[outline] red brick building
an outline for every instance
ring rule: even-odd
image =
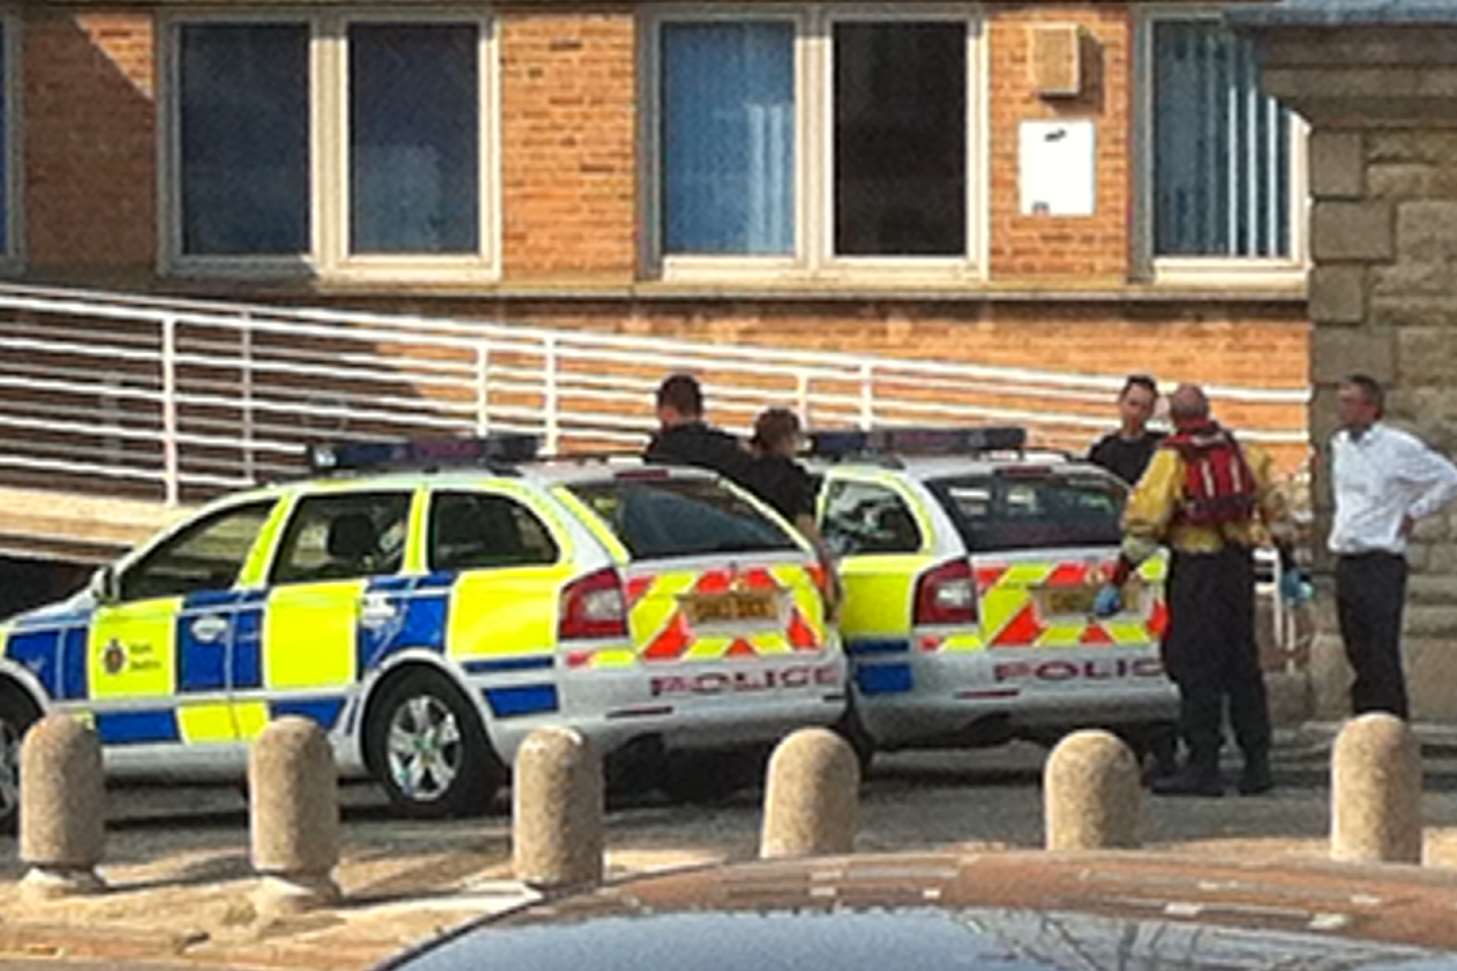
[[[31,0],[4,9],[5,267],[11,280],[390,309],[587,328],[1113,374],[1145,369],[1164,379],[1289,390],[1308,385],[1303,127],[1259,96],[1253,57],[1223,29],[1216,7],[1182,2],[785,4],[391,3]],[[1303,429],[1303,405],[1220,405],[1225,418],[1257,429]],[[1303,443],[1280,447],[1287,470],[1303,458]]]

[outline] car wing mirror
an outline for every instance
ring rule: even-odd
[[[99,568],[92,574],[89,590],[99,604],[113,604],[119,602],[121,598],[119,578],[115,566],[108,564]]]

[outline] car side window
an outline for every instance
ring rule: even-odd
[[[207,516],[190,525],[146,554],[122,573],[120,580],[121,600],[128,601],[183,595],[198,590],[217,590],[231,588],[277,500],[267,499],[230,507]]]
[[[852,481],[835,481],[828,484],[823,507],[821,530],[828,544],[839,555],[916,552],[921,548],[922,538],[914,517],[901,495],[884,486]]]
[[[409,492],[370,492],[311,496],[300,500],[283,535],[270,578],[273,584],[345,579],[397,573],[403,564],[411,496]]]
[[[510,566],[551,564],[557,562],[559,551],[546,526],[521,503],[507,497],[483,493],[441,492],[434,495],[430,508],[427,556],[431,570],[467,570]]]

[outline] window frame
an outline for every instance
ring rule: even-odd
[[[711,7],[665,6],[640,13],[639,44],[642,161],[638,169],[647,189],[641,193],[642,264],[651,277],[668,282],[713,282],[717,281],[980,282],[987,280],[989,207],[987,18],[980,4],[913,3],[892,8],[863,4],[740,4]],[[960,23],[966,27],[966,242],[963,256],[841,256],[834,254],[834,85],[833,32],[836,24],[849,22]],[[794,28],[795,151],[793,253],[780,256],[722,255],[673,255],[663,251],[664,180],[661,161],[663,108],[661,98],[662,26],[674,23],[746,22],[790,22]]]
[[[3,30],[4,63],[0,78],[4,96],[5,122],[0,137],[0,152],[4,153],[5,168],[4,183],[6,192],[3,219],[6,234],[4,244],[0,249],[0,273],[14,273],[23,269],[26,262],[25,239],[23,157],[23,137],[22,126],[24,115],[22,73],[23,43],[23,19],[18,5],[0,3],[0,26]]]
[[[158,125],[159,274],[178,277],[317,278],[329,281],[454,282],[496,282],[500,276],[501,229],[499,52],[496,17],[492,9],[436,7],[389,11],[360,7],[325,10],[289,7],[259,7],[241,10],[180,12],[159,14],[159,76],[162,80],[162,124]],[[477,136],[478,246],[474,254],[353,254],[349,252],[349,204],[348,31],[358,23],[469,24],[477,28]],[[309,194],[310,250],[287,256],[187,255],[182,247],[180,108],[180,48],[182,27],[200,24],[221,25],[302,24],[309,29]]]
[[[1135,211],[1133,238],[1135,276],[1159,284],[1220,287],[1231,285],[1282,288],[1303,286],[1310,265],[1308,221],[1309,211],[1307,160],[1308,124],[1297,114],[1291,113],[1288,153],[1289,210],[1287,214],[1290,249],[1289,257],[1160,256],[1154,252],[1154,49],[1155,26],[1162,22],[1222,22],[1222,9],[1210,5],[1153,4],[1135,11],[1134,49],[1133,54],[1135,95],[1134,155],[1133,159]]]

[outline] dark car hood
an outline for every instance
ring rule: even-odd
[[[711,867],[624,882],[589,894],[539,903],[475,925],[389,966],[419,971],[528,968],[534,971],[706,971],[710,969],[876,971],[925,968],[937,971],[1112,971],[1279,969],[1283,971],[1430,971],[1457,968],[1453,923],[1457,876],[1403,867],[1356,868],[1304,863],[1217,864],[1141,854],[1069,855],[1009,853],[988,855],[849,857]]]

